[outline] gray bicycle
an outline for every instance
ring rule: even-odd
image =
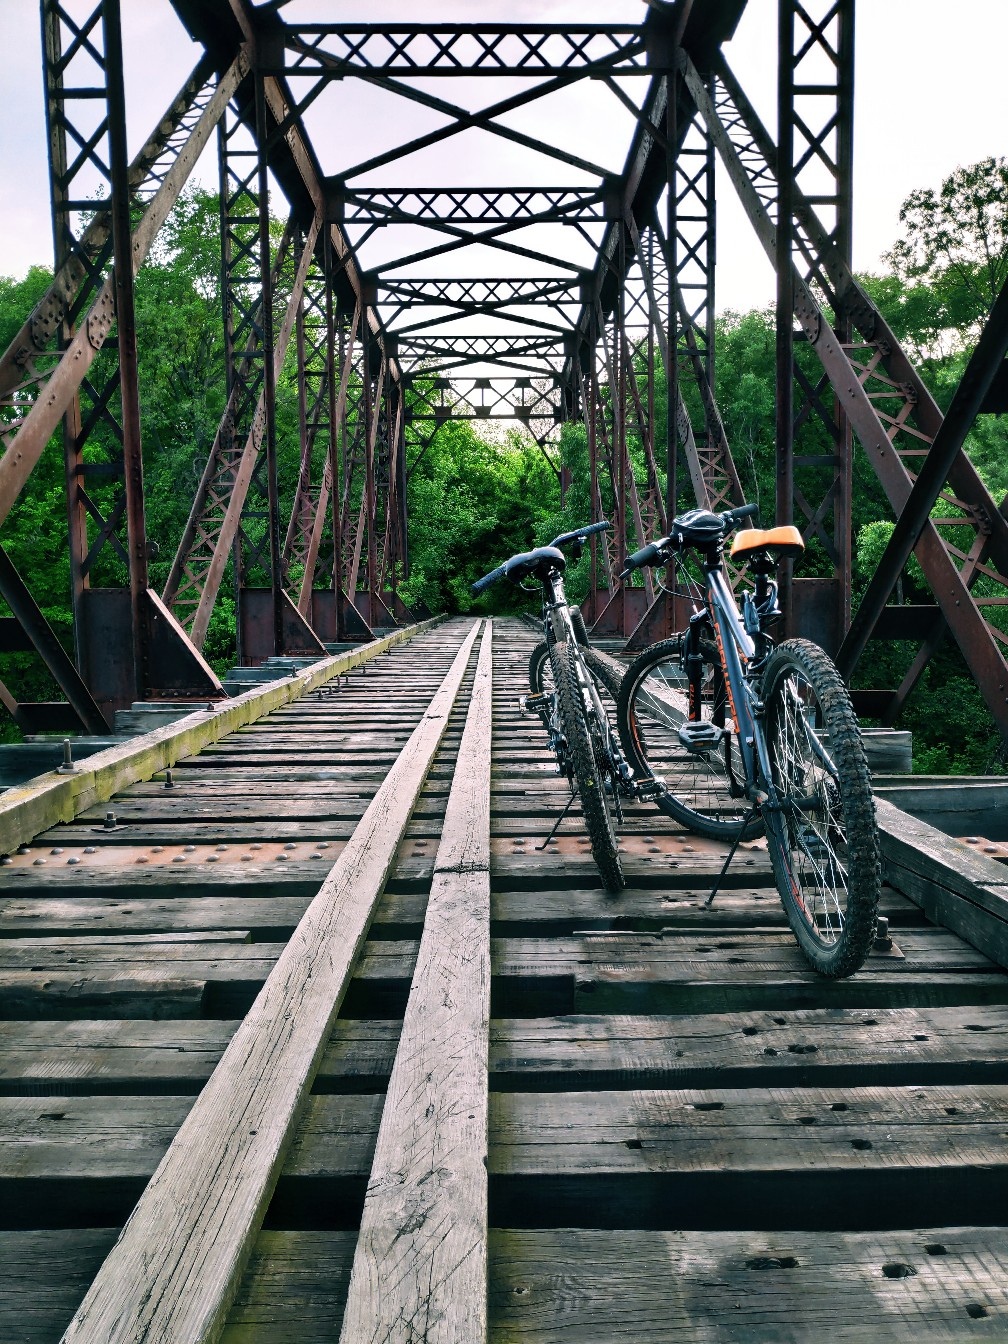
[[[540,716],[556,756],[558,773],[567,776],[572,795],[553,829],[553,835],[575,799],[579,797],[593,856],[607,891],[617,892],[625,886],[615,827],[622,821],[621,798],[641,795],[621,748],[614,720],[620,681],[590,647],[580,611],[568,603],[564,586],[566,563],[579,559],[589,536],[608,530],[611,525],[603,521],[558,536],[548,545],[514,556],[472,585],[472,593],[477,596],[504,577],[528,592],[541,593],[544,639],[532,652],[529,671],[530,694],[522,699],[521,707]],[[656,788],[649,774],[647,789]]]
[[[634,771],[663,782],[654,799],[660,809],[700,835],[732,841],[723,875],[740,841],[765,833],[770,860],[788,921],[809,964],[822,976],[842,978],[859,970],[874,942],[881,882],[880,849],[870,777],[858,724],[842,679],[826,653],[810,640],[790,639],[775,647],[768,630],[780,616],[774,575],[780,559],[799,556],[805,547],[795,527],[747,528],[736,533],[730,555],[753,574],[753,590],[744,594],[741,612],[723,572],[726,536],[758,512],[749,504],[721,513],[695,509],[676,518],[668,536],[628,557],[623,577],[643,566],[673,565],[694,612],[685,631],[644,651],[628,668],[618,695],[617,718],[624,749]],[[688,557],[695,557],[701,578],[690,572]]]

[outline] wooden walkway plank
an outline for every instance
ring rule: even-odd
[[[304,695],[339,675],[438,624],[441,617],[399,630],[350,652],[322,659],[298,673],[270,682],[124,743],[109,748],[82,762],[74,773],[62,775],[54,771],[6,791],[0,799],[0,853],[9,853],[58,821],[67,821],[95,802],[104,801],[129,782],[149,778],[159,770],[199,751],[239,728]]]
[[[434,698],[279,959],[268,980],[169,1149],[64,1336],[66,1344],[185,1340],[189,1344],[216,1337],[221,1329],[277,1179],[295,1119],[306,1096],[414,802],[448,722],[480,625],[475,623]]]
[[[386,1100],[356,1250],[341,1338],[344,1344],[370,1340],[423,1340],[427,1344],[477,1344],[486,1337],[488,1041],[490,993],[490,789],[492,666],[492,626],[488,623],[482,642],[471,703],[448,802],[416,968]]]

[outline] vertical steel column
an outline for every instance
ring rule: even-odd
[[[677,297],[678,273],[678,212],[677,187],[678,99],[680,83],[676,58],[678,53],[673,49],[673,69],[667,77],[666,128],[666,162],[667,204],[665,234],[665,261],[668,280],[666,321],[668,358],[667,381],[666,468],[667,472],[666,495],[666,513],[669,523],[676,516],[678,496],[678,449],[677,412],[679,397],[679,352]]]
[[[240,281],[247,266],[247,246],[238,234],[238,221],[244,218],[241,211],[248,208],[248,178],[238,173],[237,164],[244,153],[232,143],[243,131],[235,109],[228,107],[218,126],[218,159],[221,247],[221,292],[225,379],[227,405],[234,405],[233,413],[224,417],[220,426],[222,458],[233,481],[242,436],[248,429],[258,392],[250,348],[244,348],[254,334],[251,315],[239,301]],[[244,560],[241,526],[236,529],[231,548],[233,596],[235,609],[236,661],[240,666],[246,658],[243,619]]]
[[[794,288],[792,270],[793,258],[794,64],[795,0],[779,0],[778,21],[778,178],[776,224],[776,464],[776,497],[775,518],[778,525],[791,524],[793,517],[794,470],[793,431]],[[789,634],[792,626],[791,596],[792,562],[784,559],[778,569],[780,602]]]
[[[854,46],[855,0],[840,0],[837,83],[836,246],[847,267],[852,267],[853,217],[853,131],[855,55]],[[852,530],[853,446],[852,426],[839,398],[834,397],[835,439],[840,457],[836,477],[837,482],[834,503],[834,543],[836,550],[835,564],[838,575],[837,632],[838,642],[844,638],[851,622],[853,546]],[[846,314],[835,315],[835,329],[842,342],[849,344],[853,333],[850,317]]]
[[[613,447],[617,458],[618,527],[616,533],[616,554],[617,572],[623,571],[627,549],[628,497],[629,493],[628,476],[629,470],[626,425],[627,415],[626,320],[626,229],[621,223],[618,256],[617,285],[617,298],[613,319],[613,363],[618,386],[610,391],[614,401]]]
[[[66,134],[70,116],[65,97],[62,33],[62,6],[59,0],[43,0],[41,11],[50,179],[50,194],[54,252],[54,269],[57,274],[76,259],[87,277],[85,291],[93,292],[97,259],[79,250],[71,221],[72,210]],[[88,583],[85,564],[88,551],[87,516],[82,492],[78,487],[83,465],[81,450],[83,445],[80,391],[75,391],[63,419],[63,440],[74,639],[77,668],[84,672],[86,664],[86,643],[83,595]],[[66,349],[73,335],[78,306],[65,306],[60,323],[60,349]],[[85,36],[97,25],[100,10],[96,8],[88,22],[80,24],[80,33]]]
[[[346,411],[339,415],[337,408],[337,367],[342,374],[345,355],[345,325],[339,322],[339,362],[337,366],[336,336],[337,318],[334,296],[334,265],[332,239],[332,226],[327,219],[324,229],[324,262],[327,330],[326,339],[329,398],[330,430],[328,458],[331,481],[331,510],[333,537],[333,563],[332,586],[335,597],[337,642],[345,639],[344,589],[342,544],[343,528],[341,515],[342,483],[340,468],[340,444],[345,442]]]
[[[780,0],[780,40],[777,265],[781,316],[785,311],[783,304],[794,297],[794,272],[784,259],[797,264],[801,277],[814,282],[823,276],[818,246],[810,244],[796,214],[799,199],[814,206],[827,223],[831,264],[849,268],[851,259],[854,0]],[[798,521],[808,542],[821,546],[833,568],[833,579],[791,579],[788,597],[792,624],[834,649],[849,627],[851,592],[851,500],[852,438],[849,420],[825,373],[814,377],[792,348],[790,388],[792,435],[791,476],[779,479],[779,521]],[[834,304],[834,332],[844,346],[851,344],[851,318]],[[779,394],[785,393],[783,315],[778,328]],[[783,494],[790,493],[790,504],[785,506]]]
[[[143,473],[132,253],[130,198],[125,120],[126,116],[119,0],[103,0],[105,53],[108,87],[109,147],[117,338],[123,437],[123,478],[126,506],[127,540],[134,672],[137,698],[143,699],[152,683],[150,660],[150,610],[147,600],[148,574],[148,546],[145,523]]]
[[[269,130],[266,113],[264,78],[257,69],[255,76],[255,105],[258,160],[258,231],[262,326],[261,346],[263,353],[264,430],[267,482],[267,519],[272,602],[274,653],[280,656],[284,651],[283,593],[276,444],[273,308],[273,292],[271,270],[268,165]]]
[[[577,357],[587,365],[581,375],[588,380],[582,399],[587,435],[589,459],[591,522],[601,521],[598,470],[598,453],[596,411],[597,373],[597,337],[594,331],[594,312],[592,312],[587,347]],[[595,619],[602,605],[599,599],[598,576],[598,537],[594,533],[590,539],[590,581],[591,621]]]
[[[104,0],[78,18],[59,0],[44,0],[41,8],[55,264],[56,272],[79,273],[82,282],[60,317],[60,345],[66,350],[86,312],[88,333],[95,355],[63,414],[63,433],[75,647],[80,671],[106,716],[147,692],[150,673],[146,543],[137,379],[129,177],[125,138],[125,108],[118,0]],[[84,221],[106,190],[109,194],[109,227],[90,235]],[[115,279],[106,301],[95,303],[114,257]],[[129,589],[120,586],[123,568]]]
[[[377,544],[375,532],[376,520],[375,447],[378,428],[379,409],[375,400],[375,394],[378,390],[372,375],[372,355],[373,341],[366,312],[362,318],[363,390],[365,470],[365,515],[364,519],[367,562],[368,622],[374,626],[377,609],[376,598]]]

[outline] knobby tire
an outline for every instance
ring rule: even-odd
[[[839,979],[858,971],[874,944],[881,881],[880,847],[869,771],[858,724],[842,679],[828,656],[812,642],[795,638],[780,645],[769,658],[763,675],[764,728],[773,784],[780,797],[781,811],[775,814],[766,808],[768,849],[785,912],[807,961],[820,975]]]
[[[607,891],[618,892],[624,888],[625,882],[615,832],[592,741],[577,675],[574,651],[564,642],[557,642],[551,648],[553,675],[557,691],[560,717],[566,738],[593,856]]]

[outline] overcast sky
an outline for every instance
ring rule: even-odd
[[[914,187],[937,184],[957,165],[1008,152],[1008,84],[1003,67],[1008,46],[1008,0],[962,0],[952,9],[945,0],[860,0],[857,16],[855,163],[855,267],[874,269],[897,234],[899,204]],[[20,277],[33,261],[51,265],[52,249],[48,205],[38,6],[30,0],[0,0],[0,37],[6,66],[0,101],[0,273]],[[165,0],[122,0],[131,154],[142,143],[199,55]],[[773,301],[773,275],[726,181],[718,187],[718,308],[747,309]],[[603,166],[622,167],[631,124],[612,96],[587,84],[554,110],[556,143],[573,146]],[[644,12],[640,0],[479,0],[443,0],[423,6],[425,19],[449,17],[578,22],[637,18]],[[326,171],[336,171],[403,136],[403,120],[370,113],[362,125],[349,102],[357,82],[345,80],[313,130]],[[726,56],[768,125],[774,122],[776,0],[751,0]],[[520,180],[504,159],[491,164],[460,139],[436,175],[443,182],[494,185]],[[372,19],[378,14],[416,17],[417,5],[326,0],[319,10],[326,18]],[[215,155],[212,141],[196,179],[215,187]],[[501,97],[500,84],[487,80],[480,84],[479,98]],[[575,180],[557,166],[539,178],[559,184]],[[406,133],[416,134],[427,113],[410,112]],[[285,11],[292,18],[308,7],[297,0]],[[386,180],[406,181],[405,163]],[[443,80],[436,92],[456,96]]]

